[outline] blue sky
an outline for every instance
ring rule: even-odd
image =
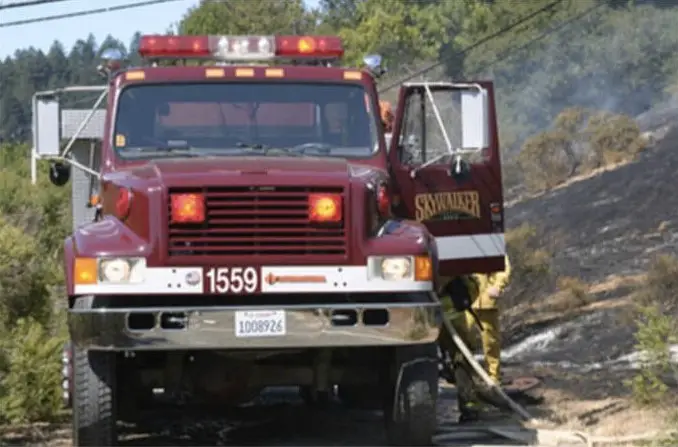
[[[165,4],[146,6],[133,9],[17,26],[0,28],[0,60],[12,54],[18,49],[32,46],[46,51],[54,40],[60,40],[69,51],[76,40],[85,37],[92,32],[100,43],[108,33],[128,44],[136,31],[149,34],[164,32],[171,24],[177,22],[190,7],[197,4],[199,0],[182,0]],[[134,3],[133,0],[72,0],[52,5],[42,5],[12,9],[0,10],[0,24],[10,22],[103,7],[107,7]],[[316,6],[319,0],[303,0],[307,6]],[[23,0],[0,0],[1,5],[21,2]]]

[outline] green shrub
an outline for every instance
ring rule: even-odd
[[[71,227],[70,187],[56,188],[50,184],[47,175],[47,162],[39,163],[39,181],[37,185],[31,185],[29,167],[29,148],[24,145],[5,145],[0,148],[0,252],[0,421],[13,423],[53,419],[61,406],[61,349],[67,334],[64,316],[55,310],[59,301],[64,302],[63,289],[62,254],[63,239]]]
[[[20,319],[29,317],[42,324],[48,324],[52,311],[52,305],[49,294],[45,265],[40,255],[39,247],[36,240],[22,230],[10,224],[0,217],[0,328],[9,329]]]
[[[642,138],[639,126],[633,118],[625,115],[617,115],[604,112],[600,112],[590,117],[586,130],[594,167],[603,166],[628,160],[632,158],[645,147],[646,141]]]
[[[538,134],[526,140],[518,155],[518,162],[523,172],[527,188],[533,191],[539,191],[552,188],[565,181],[571,174],[575,167],[575,163],[569,155],[571,142],[570,138],[565,132],[558,130],[549,130]]]
[[[678,258],[668,255],[661,255],[653,262],[648,271],[646,279],[637,292],[637,305],[635,317],[636,333],[636,349],[643,354],[639,371],[627,384],[631,386],[634,397],[640,405],[655,405],[664,402],[669,389],[668,380],[670,376],[678,377],[678,368],[671,360],[671,345],[678,343],[678,325],[676,321],[678,314]]]
[[[589,304],[590,300],[587,284],[577,278],[566,276],[557,278],[556,282],[557,288],[563,295],[563,300],[561,304],[563,310],[569,310],[576,309]]]
[[[523,224],[506,232],[506,244],[511,266],[511,275],[510,286],[505,297],[500,301],[510,307],[519,299],[526,297],[533,296],[535,291],[544,286],[550,281],[552,253],[548,247],[544,246],[536,228],[528,224]]]
[[[518,163],[522,171],[526,187],[533,191],[541,191],[550,189],[562,183],[576,173],[582,174],[599,167],[632,159],[635,155],[646,147],[648,143],[642,135],[638,126],[634,119],[628,116],[606,112],[598,112],[578,107],[563,109],[553,122],[551,128],[526,139],[518,155]]]
[[[41,323],[31,319],[19,319],[0,345],[2,354],[0,365],[0,419],[9,423],[22,423],[55,420],[62,406],[61,371],[60,358],[64,341],[64,337],[56,337]]]
[[[550,263],[552,254],[542,244],[535,227],[525,223],[518,227],[511,229],[506,232],[506,243],[510,258],[513,275],[519,277],[529,277],[540,276],[546,274],[550,271]]]

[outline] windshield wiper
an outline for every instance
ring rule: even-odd
[[[331,151],[335,148],[334,146],[326,143],[318,142],[310,142],[287,148],[289,150],[298,154],[304,154],[308,151],[320,153],[318,154],[322,155],[331,155]]]
[[[196,148],[189,146],[148,146],[144,147],[137,147],[124,149],[126,153],[129,154],[133,153],[147,155],[153,154],[154,155],[160,155],[158,154],[173,156],[197,157],[202,155]]]
[[[280,147],[275,147],[262,144],[258,143],[250,143],[238,142],[235,146],[241,149],[247,149],[255,151],[260,151],[264,155],[277,155],[282,152],[285,155],[302,156],[302,152],[294,151],[290,148]]]
[[[238,148],[242,149],[263,150],[267,149],[267,146],[262,144],[256,143],[247,143],[240,141],[234,145]]]

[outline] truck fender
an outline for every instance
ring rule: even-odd
[[[118,219],[112,216],[105,216],[102,220],[86,224],[80,227],[64,241],[64,270],[68,296],[73,296],[74,291],[73,276],[74,261],[76,257],[90,257],[94,258],[102,256],[111,257],[119,256],[123,257],[128,256],[148,257],[152,251],[150,243],[140,237]]]
[[[67,293],[67,296],[73,296],[74,287],[73,282],[73,275],[74,251],[74,247],[73,236],[68,236],[64,242],[64,249],[63,264],[65,281]]]
[[[430,254],[435,267],[437,263],[437,248],[435,239],[431,234],[426,226],[414,220],[398,219],[390,219],[383,224],[376,237],[369,242],[380,247],[386,246],[393,247],[393,254],[399,254],[403,253],[403,249],[410,253]]]

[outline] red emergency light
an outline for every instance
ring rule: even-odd
[[[342,209],[342,197],[338,194],[310,194],[308,199],[309,215],[309,220],[312,222],[324,223],[331,222],[340,222],[343,216]]]
[[[184,58],[188,59],[199,58],[229,61],[261,61],[279,58],[296,59],[300,58],[319,59],[333,59],[342,57],[344,53],[343,44],[340,37],[336,36],[235,36],[231,35],[215,36],[175,36],[147,35],[141,37],[138,53],[145,58]]]
[[[188,223],[201,223],[205,221],[205,200],[203,194],[195,193],[188,193],[186,194],[173,194],[170,196],[171,200],[171,212],[170,219],[171,223],[177,223],[181,224]]]

